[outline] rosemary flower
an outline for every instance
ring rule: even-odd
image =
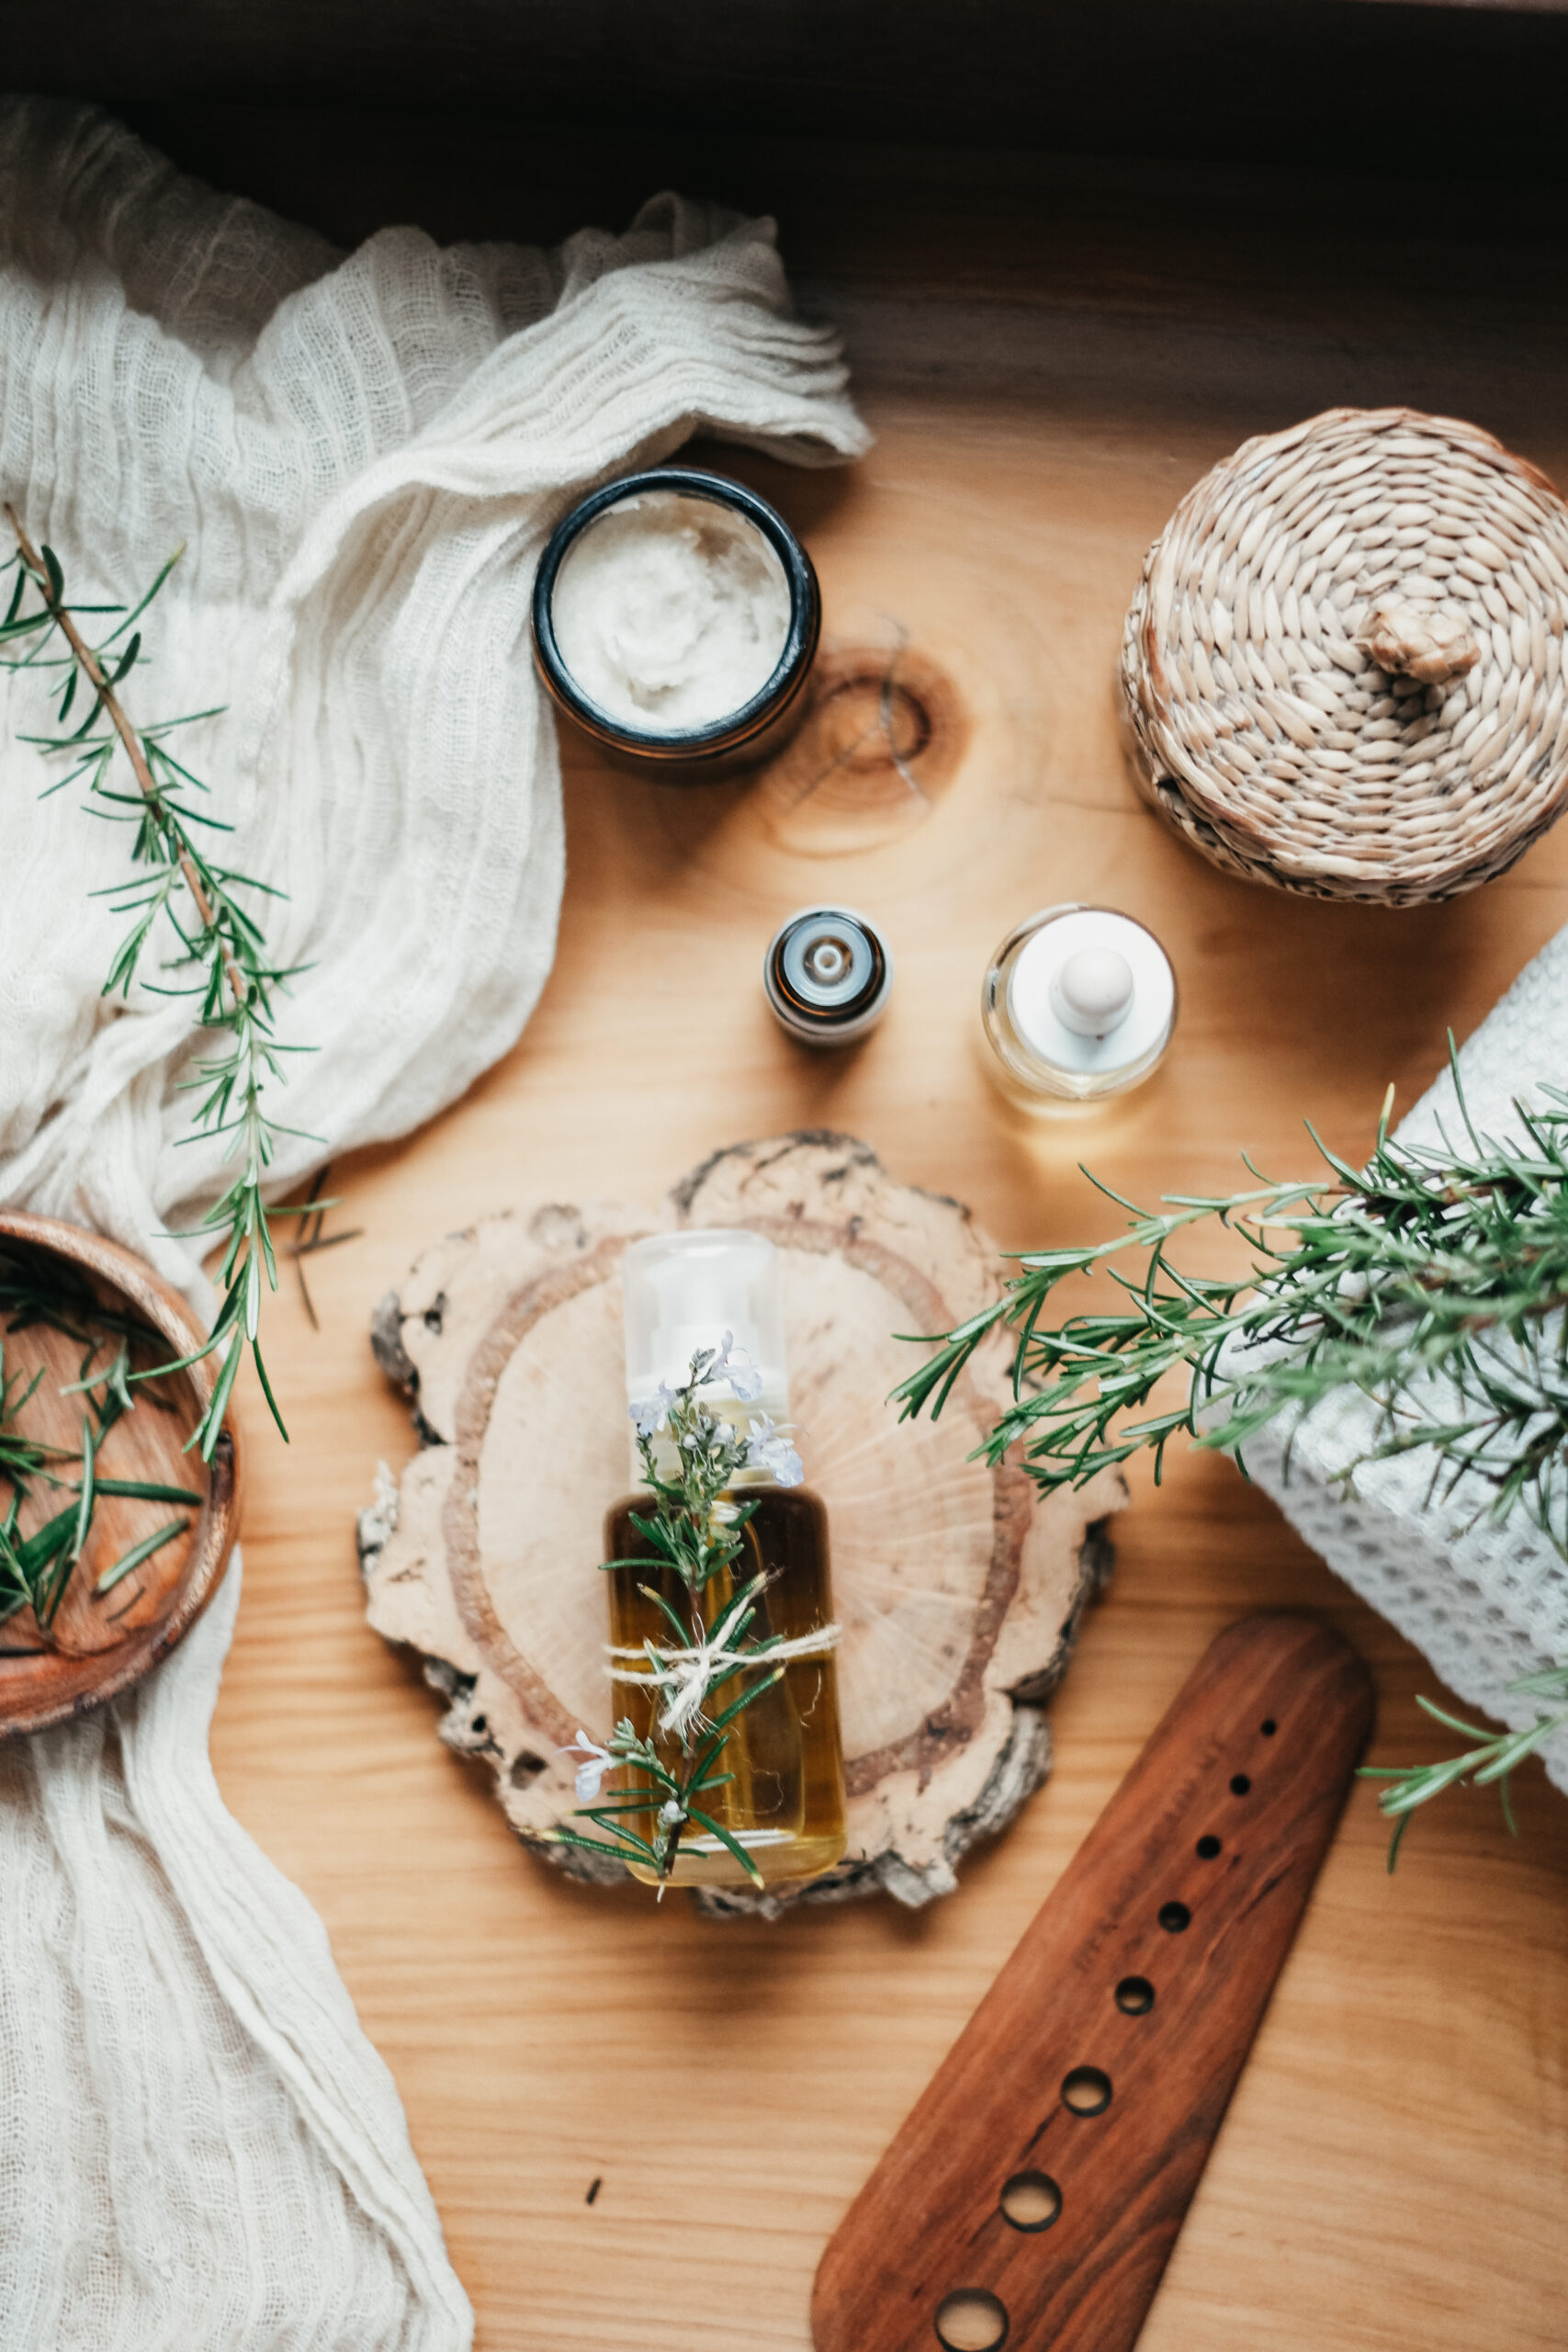
[[[747,1462],[749,1466],[764,1468],[770,1472],[781,1487],[792,1487],[804,1482],[804,1465],[798,1453],[767,1414],[757,1417],[747,1442]]]
[[[578,1765],[575,1775],[575,1792],[581,1804],[591,1804],[598,1799],[605,1773],[613,1768],[615,1760],[610,1749],[598,1745],[580,1725],[575,1742],[558,1752],[565,1754],[580,1754],[586,1759]]]

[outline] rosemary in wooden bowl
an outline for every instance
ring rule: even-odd
[[[201,1337],[188,1306],[129,1250],[68,1224],[0,1211],[0,1734],[42,1730],[130,1689],[185,1635],[216,1590],[238,1530],[239,1464],[232,1426],[222,1421],[206,1455],[189,1441],[208,1419],[217,1378],[211,1357],[194,1354]]]

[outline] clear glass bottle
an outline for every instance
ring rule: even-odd
[[[1177,1014],[1177,989],[1170,961],[1155,935],[1128,916],[1102,908],[1066,904],[1043,910],[1018,926],[1000,944],[984,978],[981,1007],[984,1033],[996,1060],[991,1074],[1010,1102],[1034,1114],[1052,1114],[1080,1109],[1134,1087],[1153,1073],[1168,1047]]]
[[[652,1498],[644,1486],[612,1506],[605,1521],[605,1558],[636,1562],[609,1571],[611,1645],[629,1678],[616,1683],[616,1707],[645,1737],[655,1730],[657,1694],[631,1665],[647,1639],[670,1647],[670,1623],[639,1588],[650,1587],[687,1623],[694,1603],[706,1628],[761,1570],[768,1574],[748,1636],[803,1642],[832,1622],[827,1512],[818,1498],[801,1485],[782,1486],[770,1466],[739,1471],[725,1500],[757,1505],[741,1532],[743,1551],[694,1597],[678,1574],[651,1558],[632,1514],[649,1515]],[[650,1238],[626,1250],[624,1278],[628,1404],[684,1382],[696,1350],[723,1347],[727,1332],[761,1378],[761,1395],[743,1401],[721,1380],[702,1392],[703,1405],[745,1430],[789,1420],[776,1250],[765,1238],[749,1231],[714,1228]],[[835,1664],[830,1645],[789,1657],[781,1680],[734,1720],[721,1762],[733,1778],[704,1799],[705,1807],[745,1849],[767,1884],[817,1875],[840,1860],[847,1837]],[[682,1832],[671,1883],[740,1887],[750,1883],[735,1856],[694,1822]],[[739,1668],[713,1693],[712,1712],[719,1712],[771,1668]],[[661,1754],[675,1770],[682,1754],[678,1738],[657,1735]],[[673,1462],[663,1432],[654,1442],[661,1476]],[[635,1771],[616,1775],[619,1798],[641,1784]],[[649,1822],[633,1814],[627,1826],[647,1836]],[[654,1871],[633,1865],[634,1874],[652,1882]]]

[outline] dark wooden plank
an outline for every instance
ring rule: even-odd
[[[1372,1716],[1371,1681],[1339,1635],[1302,1618],[1257,1616],[1231,1627],[1211,1645],[837,2232],[818,2271],[812,2319],[818,2352],[1129,2352],[1139,2332],[1333,1832]]]
[[[633,0],[296,0],[254,6],[162,0],[131,14],[103,0],[11,0],[6,10],[7,85],[125,100],[251,94],[512,114],[555,131],[729,124],[737,133],[998,142],[1087,152],[1229,156],[1359,167],[1562,172],[1558,96],[1568,59],[1568,20],[1558,5],[1457,6],[1404,0],[692,0],[652,8]]]
[[[1561,204],[1473,176],[1421,182],[1362,176],[856,142],[742,138],[722,115],[699,134],[652,117],[635,133],[522,133],[502,118],[425,112],[418,120],[375,109],[189,99],[130,107],[129,119],[183,169],[308,223],[346,247],[390,222],[413,222],[441,242],[496,238],[551,242],[590,223],[617,232],[660,187],[777,219],[783,254],[802,309],[840,326],[860,397],[889,391],[938,405],[956,443],[981,401],[1029,402],[1108,448],[1137,417],[1163,437],[1180,425],[1201,435],[1205,466],[1239,440],[1328,406],[1407,404],[1473,418],[1537,459],[1553,444],[1568,368],[1568,308],[1547,298],[1568,268],[1568,217]],[[767,495],[814,501],[804,527],[839,493],[774,468]]]

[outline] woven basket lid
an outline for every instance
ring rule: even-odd
[[[1404,904],[1452,896],[1503,873],[1556,818],[1568,793],[1568,717],[1563,637],[1568,618],[1568,510],[1547,478],[1475,425],[1394,408],[1330,411],[1279,434],[1249,441],[1190,491],[1151,550],[1124,628],[1119,686],[1135,767],[1146,797],[1190,842],[1225,869],[1306,895]]]

